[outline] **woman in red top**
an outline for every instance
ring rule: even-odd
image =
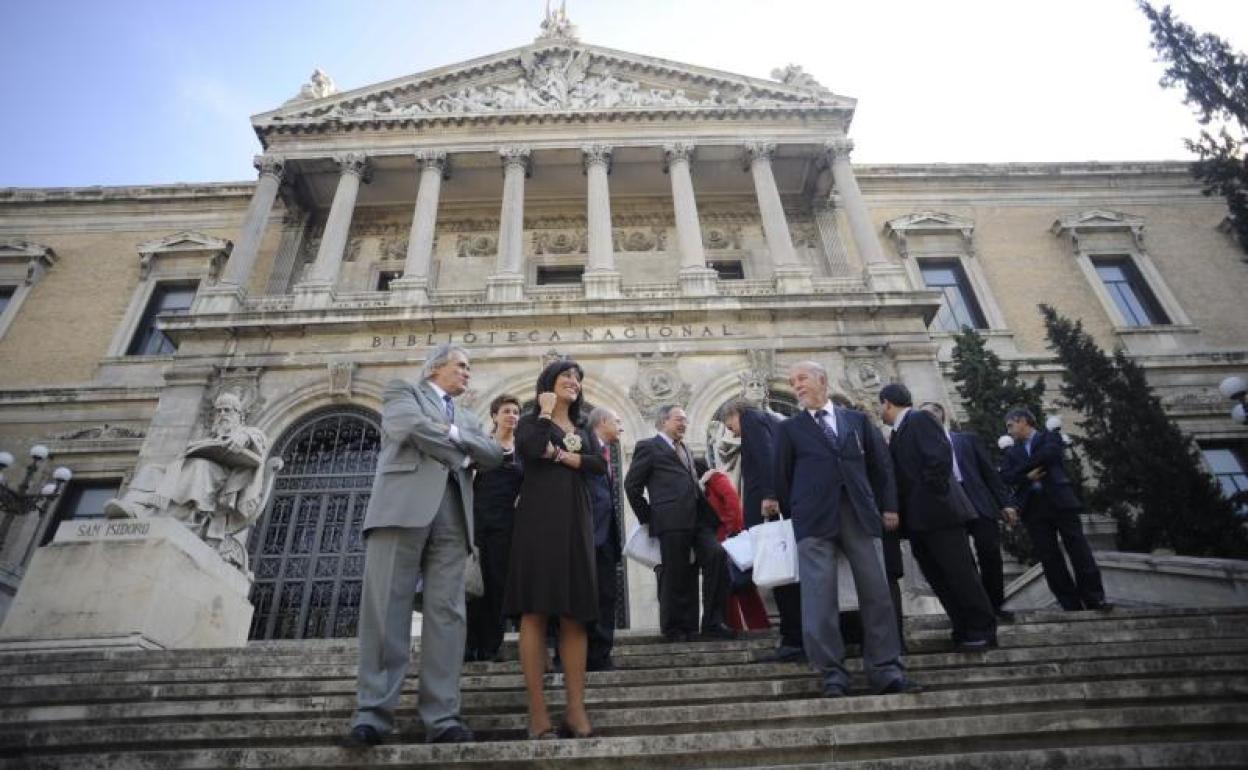
[[[700,483],[707,500],[718,516],[721,523],[717,530],[717,540],[722,543],[726,538],[741,532],[744,527],[743,516],[740,499],[729,477],[722,471],[708,468],[704,460],[700,458],[696,462],[696,468],[700,474]],[[725,623],[735,630],[753,630],[768,629],[770,625],[764,605],[756,587],[750,582],[746,587],[729,593],[725,607]]]

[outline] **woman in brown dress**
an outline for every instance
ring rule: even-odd
[[[591,736],[592,730],[583,702],[587,646],[586,625],[598,617],[596,577],[589,500],[582,474],[607,472],[604,459],[589,452],[590,442],[580,423],[582,368],[566,358],[548,365],[537,381],[537,409],[522,416],[516,430],[516,448],[526,468],[516,511],[504,611],[508,616],[520,616],[520,659],[528,696],[529,737],[536,739]],[[567,693],[567,709],[560,730],[554,730],[544,699],[543,683],[546,661],[545,635],[549,617],[559,620],[559,650]]]

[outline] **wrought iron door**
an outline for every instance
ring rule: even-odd
[[[255,577],[251,598],[255,610],[250,635],[253,639],[350,637],[356,634],[364,559],[362,527],[377,460],[380,438],[378,416],[363,409],[341,408],[312,414],[291,428],[276,450],[285,462],[266,510],[251,534],[248,546]]]

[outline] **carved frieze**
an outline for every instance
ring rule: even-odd
[[[472,234],[459,234],[456,243],[456,256],[463,258],[496,256],[498,247],[498,241],[497,234],[483,233],[476,233]]]
[[[242,414],[245,419],[253,415],[264,406],[265,401],[260,391],[259,382],[263,370],[258,367],[224,367],[216,366],[214,370],[200,405],[200,424],[205,431],[211,427],[215,403],[218,397],[225,393],[231,393],[238,397],[242,406]]]
[[[120,426],[111,425],[106,423],[100,426],[82,429],[56,434],[53,438],[58,440],[73,441],[129,439],[139,439],[144,438],[146,434],[142,431]]]
[[[350,361],[330,361],[328,365],[328,389],[331,396],[347,398],[352,395],[353,379],[354,373],[357,367],[357,363]]]
[[[771,349],[750,349],[746,351],[747,368],[738,374],[742,384],[742,396],[748,400],[761,406],[766,403],[770,387],[770,383],[774,375],[775,359],[775,351]]]
[[[533,253],[537,255],[555,254],[559,255],[575,253],[585,253],[588,248],[588,231],[583,229],[578,230],[556,231],[538,231],[533,234]]]
[[[613,230],[613,249],[618,252],[638,252],[665,251],[667,247],[667,227],[652,226],[647,228],[618,228]]]
[[[678,359],[675,353],[667,354],[661,352],[650,354],[637,354],[638,372],[637,380],[630,389],[629,396],[646,418],[653,420],[656,416],[660,406],[671,404],[686,406],[692,394],[691,386],[681,378],[677,367]]]
[[[737,250],[741,248],[742,226],[734,225],[703,227],[703,241],[705,248],[714,250],[729,249]]]

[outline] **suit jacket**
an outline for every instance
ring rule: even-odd
[[[1001,510],[1014,504],[1012,497],[993,464],[984,443],[976,434],[968,432],[951,432],[954,453],[963,477],[963,487],[980,517],[998,521],[1001,517]]]
[[[585,476],[591,507],[608,506],[610,513],[606,546],[618,559],[622,553],[622,547],[619,516],[619,503],[616,482],[609,469],[606,473]],[[603,444],[593,429],[585,430],[588,437],[588,452],[596,457],[602,457]]]
[[[905,533],[915,533],[962,526],[966,521],[975,519],[976,513],[969,499],[956,484],[953,475],[953,450],[942,426],[931,414],[912,408],[893,432],[889,444],[896,475],[902,528]]]
[[[1039,430],[1034,435],[1030,455],[1024,442],[1018,442],[1007,450],[1003,459],[1001,475],[1005,483],[1014,489],[1015,497],[1024,513],[1038,493],[1046,495],[1051,505],[1057,509],[1066,510],[1081,509],[1082,505],[1075,491],[1074,486],[1064,466],[1063,459],[1065,446],[1059,433]],[[1026,474],[1036,468],[1043,468],[1046,475],[1040,480],[1041,490],[1036,490]]]
[[[449,478],[457,479],[461,493],[470,546],[473,533],[473,489],[471,469],[462,466],[468,456],[482,469],[498,467],[502,462],[502,449],[483,429],[476,415],[466,408],[456,408],[454,423],[458,429],[460,442],[453,442],[447,433],[447,418],[442,401],[427,382],[414,383],[404,380],[392,380],[383,393],[382,440],[377,469],[364,522],[364,531],[379,527],[425,527],[431,523],[440,506]]]
[[[761,506],[764,499],[777,497],[773,480],[774,466],[774,433],[780,422],[769,413],[754,409],[747,409],[740,416],[741,438],[741,493],[745,526],[753,526],[762,523]]]
[[[718,528],[719,519],[707,503],[695,479],[677,455],[675,450],[662,436],[656,436],[636,443],[633,459],[625,478],[624,487],[629,502],[640,523],[648,525],[652,537],[670,531],[693,530],[704,526]]]
[[[812,536],[830,537],[839,533],[840,515],[855,515],[862,529],[878,538],[883,532],[881,511],[897,511],[897,500],[892,467],[887,448],[879,431],[862,412],[837,407],[833,412],[837,421],[837,441],[830,441],[812,416],[805,409],[781,422],[776,431],[773,481],[781,510],[792,517],[795,537],[799,540]],[[839,509],[843,491],[847,495],[851,508],[847,513]]]

